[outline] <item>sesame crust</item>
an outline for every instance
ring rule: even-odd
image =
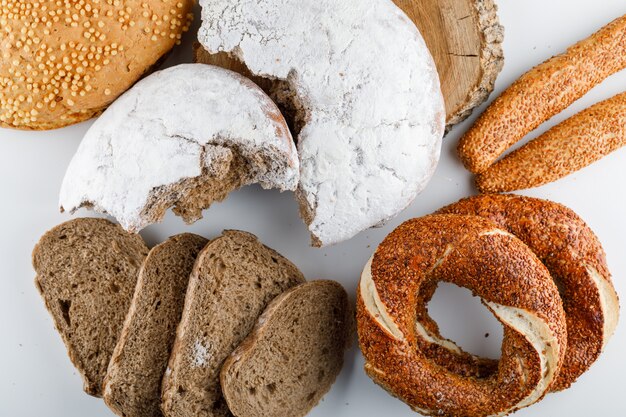
[[[587,166],[597,161],[626,144],[626,93],[622,93],[595,105],[573,116],[494,164],[484,172],[476,176],[476,184],[479,191],[483,193],[505,192],[535,187],[555,181]]]
[[[474,173],[482,173],[505,151],[546,120],[562,111],[607,77],[626,67],[626,14],[612,22],[590,37],[572,46],[564,53],[548,60],[532,69],[517,80],[494,101],[466,134],[461,138],[458,148],[459,157],[467,169]]]
[[[15,0],[0,0],[0,120],[0,127],[34,130],[54,129],[89,119],[101,113],[110,103],[143,75],[180,40],[192,21],[193,0],[161,0],[149,2],[145,0],[40,0],[32,3]]]
[[[585,372],[598,357],[611,334],[604,334],[605,314],[614,315],[616,321],[619,311],[604,311],[601,301],[600,291],[589,272],[589,267],[597,272],[613,292],[612,296],[617,300],[607,265],[604,251],[597,237],[582,219],[570,209],[560,204],[549,201],[513,195],[487,195],[467,198],[441,209],[436,213],[442,213],[479,216],[490,220],[517,237],[530,247],[547,268],[559,286],[566,316],[568,339],[565,359],[552,390],[556,391],[568,388],[581,374]]]
[[[504,336],[501,359],[496,372],[481,378],[459,374],[432,360],[419,347],[415,323],[421,314],[427,314],[425,305],[419,295],[422,287],[441,280],[468,288],[485,302],[516,308],[533,314],[547,324],[558,348],[557,369],[562,361],[566,343],[565,317],[558,291],[547,270],[526,245],[513,236],[498,229],[494,222],[474,216],[432,215],[405,222],[386,237],[374,254],[371,265],[371,276],[381,304],[403,337],[394,336],[380,322],[382,315],[374,313],[366,306],[362,290],[357,293],[357,316],[359,343],[366,360],[365,371],[377,383],[420,413],[441,416],[485,416],[511,413],[536,389],[542,377],[540,356],[525,336],[504,322]]]

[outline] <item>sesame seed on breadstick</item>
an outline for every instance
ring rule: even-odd
[[[504,158],[476,177],[476,185],[480,192],[485,193],[505,192],[539,186],[559,179],[591,164],[626,144],[626,92],[597,104],[573,116]]]
[[[588,38],[572,46],[564,53],[548,60],[532,69],[516,81],[494,101],[466,134],[461,138],[458,149],[459,156],[466,168],[474,173],[484,172],[502,153],[542,123],[563,110],[609,76],[626,67],[626,14],[609,24]]]

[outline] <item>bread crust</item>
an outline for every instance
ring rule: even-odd
[[[272,343],[267,334],[270,330],[276,316],[282,311],[292,298],[301,297],[306,300],[302,294],[310,295],[311,289],[327,287],[327,291],[339,294],[344,300],[344,314],[334,324],[340,329],[337,333],[343,336],[343,343],[339,342],[342,350],[330,353],[337,356],[335,360],[337,366],[333,369],[327,369],[324,380],[318,380],[318,386],[301,387],[300,390],[313,390],[315,394],[306,404],[302,404],[299,410],[290,410],[290,417],[302,417],[310,411],[330,389],[342,367],[344,350],[348,348],[353,332],[354,321],[353,316],[354,310],[350,308],[346,292],[339,283],[328,280],[319,280],[301,284],[286,291],[273,300],[258,319],[253,329],[225,361],[220,372],[220,381],[224,397],[234,415],[244,417],[251,417],[250,413],[246,413],[247,407],[240,404],[244,399],[237,397],[237,391],[228,389],[238,382],[239,371],[244,363],[251,359],[258,344],[263,342]],[[300,364],[290,362],[289,372]],[[277,362],[281,362],[276,352]],[[330,304],[321,307],[331,308]],[[308,364],[300,365],[304,369]],[[310,302],[315,302],[311,297]]]
[[[42,0],[32,7],[24,7],[24,1],[9,0],[0,7],[0,18],[4,40],[0,45],[0,118],[0,127],[34,130],[54,129],[83,121],[100,114],[108,105],[146,73],[179,42],[192,21],[193,0],[167,0],[151,3],[141,0],[122,0],[114,3],[86,0],[79,2],[59,2],[51,0]]]
[[[488,195],[467,198],[438,210],[440,214],[474,215],[489,219],[524,242],[544,264],[559,286],[567,323],[567,349],[564,361],[552,391],[568,388],[598,358],[613,332],[617,323],[619,311],[618,298],[612,283],[604,251],[597,237],[582,219],[570,209],[560,204],[545,200],[513,195]],[[609,305],[605,305],[603,299],[610,300]],[[604,283],[598,283],[598,276]]]
[[[565,317],[557,288],[544,266],[524,244],[512,235],[501,230],[491,221],[474,216],[432,215],[406,221],[385,238],[364,270],[357,296],[357,321],[360,347],[366,359],[365,371],[376,382],[422,414],[444,416],[479,416],[504,415],[537,401],[547,392],[563,360],[566,343]],[[497,371],[481,378],[468,377],[447,369],[445,363],[438,362],[416,346],[424,335],[420,330],[421,316],[427,314],[424,300],[420,295],[421,286],[443,280],[471,289],[501,321],[505,328],[501,359]],[[546,343],[538,347],[529,334],[503,314],[504,308],[529,318],[539,327],[544,327]]]
[[[103,384],[103,398],[108,407],[119,416],[128,417],[160,417],[161,380],[169,358],[174,340],[176,328],[181,316],[189,276],[197,255],[208,242],[204,237],[188,233],[183,233],[172,237],[151,249],[140,270],[132,301],[128,310],[120,336],[112,355]]]
[[[299,162],[296,147],[284,119],[276,105],[252,82],[238,74],[218,67],[198,64],[183,64],[154,73],[139,82],[112,104],[87,132],[66,172],[60,194],[60,210],[73,212],[84,206],[114,216],[127,231],[137,232],[148,225],[160,221],[170,207],[187,222],[191,223],[202,217],[202,211],[214,202],[223,200],[233,190],[252,183],[259,183],[262,187],[295,190],[299,180]]]
[[[622,93],[595,105],[571,117],[489,167],[486,171],[476,176],[476,186],[481,193],[505,192],[540,186],[558,180],[595,162],[626,144],[626,93]]]
[[[303,275],[292,263],[275,251],[261,244],[253,234],[235,230],[225,230],[221,236],[211,241],[198,256],[189,280],[183,312],[162,384],[161,410],[166,417],[181,417],[191,415],[198,417],[215,417],[231,415],[221,393],[219,382],[219,372],[224,361],[247,335],[260,315],[271,300],[288,289],[306,281]],[[227,279],[221,279],[228,269],[242,268],[237,275],[229,275]]]
[[[130,304],[138,273],[143,260],[148,253],[148,249],[140,236],[128,234],[119,226],[105,219],[79,218],[60,224],[44,234],[33,250],[32,261],[36,274],[35,283],[66,347],[69,357],[84,381],[84,392],[100,398],[102,392],[102,385],[108,363],[122,328],[127,309]],[[94,298],[98,298],[98,302],[94,303]]]
[[[474,173],[484,172],[503,152],[551,117],[559,113],[607,77],[626,67],[626,15],[613,21],[591,36],[569,48],[565,53],[556,56],[533,68],[517,80],[494,101],[461,139],[458,148],[459,157],[467,169]]]

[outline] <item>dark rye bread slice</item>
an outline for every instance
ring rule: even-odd
[[[162,411],[168,417],[203,417],[231,415],[221,394],[219,375],[223,362],[252,329],[258,317],[264,310],[271,300],[288,289],[305,281],[301,272],[289,261],[273,250],[261,244],[253,234],[237,231],[225,231],[222,236],[210,242],[201,253],[198,258],[190,279],[183,312],[169,364],[163,380]]]
[[[91,395],[101,396],[102,384],[110,358],[121,331],[125,316],[132,298],[139,269],[149,250],[140,236],[128,233],[118,226],[105,219],[81,218],[66,222],[48,231],[34,248],[32,261],[36,274],[35,283],[67,348],[70,359],[84,379],[84,391]]]
[[[343,365],[344,352],[349,344],[354,323],[347,295],[342,286],[333,281],[314,281],[296,287],[277,297],[260,317],[253,331],[224,363],[221,373],[221,387],[229,408],[236,417],[300,417],[306,415],[320,400],[333,384]]]
[[[152,249],[142,265],[132,301],[119,339],[110,362],[104,384],[104,399],[108,406],[117,414],[124,417],[157,417],[162,415],[160,410],[161,396],[161,381],[166,368],[182,312],[189,278],[197,256],[208,242],[205,238],[192,234],[179,234]]]

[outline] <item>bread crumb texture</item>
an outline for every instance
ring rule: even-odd
[[[298,144],[301,166],[301,176],[298,193],[302,212],[316,244],[327,245],[346,240],[362,230],[380,224],[404,209],[427,184],[438,162],[445,121],[445,110],[437,73],[433,60],[418,30],[405,14],[390,1],[364,0],[333,1],[329,0],[239,0],[202,0],[202,25],[197,38],[209,53],[227,52],[246,64],[253,74],[288,81],[305,113],[305,125],[299,133]]]
[[[83,121],[98,114],[148,70],[180,40],[192,21],[193,0],[159,0],[149,2],[145,0],[44,0],[38,1],[0,0],[0,126],[24,129],[52,129]]]
[[[127,233],[120,227],[104,219],[81,218],[72,220],[55,227],[42,236],[33,251],[32,263],[36,273],[35,284],[43,299],[66,346],[70,359],[84,380],[84,389],[89,395],[100,396],[104,377],[113,351],[121,332],[125,317],[131,303],[140,267],[149,250],[140,236]]]
[[[352,335],[353,313],[345,290],[337,282],[324,280],[305,283],[283,293],[271,302],[259,319],[253,330],[224,363],[221,372],[221,387],[231,412],[237,416],[254,417],[277,416],[304,417],[330,389],[343,365],[344,352]]]
[[[273,102],[255,85],[238,74],[221,68],[198,64],[184,64],[155,73],[141,81],[116,101],[93,125],[85,136],[67,170],[60,194],[60,205],[63,210],[73,211],[84,205],[114,216],[126,230],[135,231],[160,220],[169,207],[176,206],[175,211],[189,223],[201,218],[201,211],[215,201],[222,200],[231,190],[250,183],[259,183],[265,188],[294,190],[298,184],[299,166],[296,148],[283,117]]]

